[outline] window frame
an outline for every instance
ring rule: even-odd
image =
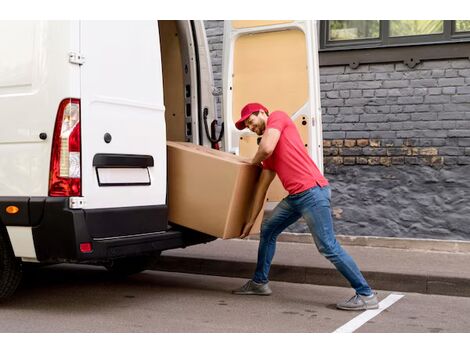
[[[470,42],[470,31],[462,32],[456,32],[456,24],[455,20],[444,20],[443,29],[443,33],[424,35],[389,37],[390,20],[379,20],[379,38],[370,39],[338,40],[332,41],[328,40],[329,20],[322,20],[320,23],[320,52],[359,49],[384,48],[389,47],[412,46],[420,45],[439,44],[462,42]]]

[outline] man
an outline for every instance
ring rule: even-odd
[[[262,170],[255,194],[250,215],[240,237],[245,238],[249,233],[261,209],[269,186],[277,173],[289,195],[280,202],[273,211],[271,217],[262,224],[259,244],[257,264],[253,278],[240,288],[232,292],[235,294],[268,295],[272,292],[268,285],[268,275],[275,250],[277,237],[284,229],[302,217],[306,220],[317,248],[321,254],[330,260],[356,291],[356,295],[347,301],[337,304],[337,309],[355,310],[378,309],[378,301],[376,293],[371,290],[355,262],[336,240],[332,221],[330,203],[331,191],[328,183],[306,151],[296,127],[287,114],[281,111],[276,111],[270,114],[264,106],[258,103],[249,103],[241,110],[241,117],[236,123],[236,127],[240,130],[248,128],[262,137],[257,153],[252,160],[253,164],[262,165]]]

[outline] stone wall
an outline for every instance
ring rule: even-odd
[[[411,238],[426,238],[450,240],[470,240],[470,188],[468,184],[470,177],[470,165],[437,168],[415,165],[371,166],[354,165],[338,167],[326,174],[331,184],[333,217],[337,234],[357,236],[373,236]],[[287,229],[288,232],[301,233],[309,231],[304,221],[300,221]]]

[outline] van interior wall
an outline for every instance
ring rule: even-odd
[[[177,21],[168,20],[170,21],[158,21],[159,25],[160,41],[163,77],[164,99],[167,140],[174,141],[186,141],[185,134],[185,120],[184,85],[183,67],[180,38],[178,28]]]

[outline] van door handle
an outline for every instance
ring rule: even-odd
[[[149,155],[122,154],[95,154],[93,161],[93,166],[97,167],[110,168],[124,167],[125,168],[137,168],[154,167],[154,161],[153,156]]]

